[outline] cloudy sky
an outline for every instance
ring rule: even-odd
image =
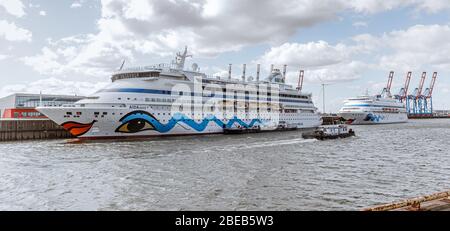
[[[305,69],[305,91],[313,93],[316,105],[322,109],[321,82],[329,84],[326,88],[327,111],[337,111],[345,98],[361,94],[367,91],[373,94],[381,92],[390,70],[395,71],[393,93],[397,92],[402,85],[407,71],[413,71],[412,88],[417,87],[421,71],[428,71],[427,87],[433,70],[439,72],[434,99],[435,108],[450,110],[450,78],[450,0],[272,0],[268,1],[258,0],[60,0],[56,1],[22,0],[0,0],[0,97],[15,92],[53,93],[86,95],[108,84],[110,75],[125,58],[127,66],[132,66],[170,62],[174,53],[187,45],[194,57],[187,66],[196,61],[207,74],[222,74],[230,62],[234,64],[234,75],[239,77],[241,64],[247,63],[251,76],[257,63],[262,63],[265,75],[273,63],[279,67],[288,63],[288,81],[295,84],[299,69]]]

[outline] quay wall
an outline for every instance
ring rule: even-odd
[[[412,115],[408,115],[408,118],[411,119],[450,119],[450,116],[439,116],[433,115],[434,116],[429,115],[431,116]]]
[[[26,140],[49,139],[53,139],[74,138],[71,134],[52,121],[47,119],[24,120],[18,119],[16,120],[0,120],[0,141],[15,141]]]

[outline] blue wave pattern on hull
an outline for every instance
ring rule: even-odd
[[[368,114],[364,120],[365,121],[379,122],[383,120],[384,120],[384,116],[380,115],[378,116],[374,114],[370,113],[371,114]]]
[[[243,121],[235,116],[226,123],[214,116],[209,116],[205,118],[199,123],[183,114],[179,113],[174,114],[167,124],[164,124],[145,112],[135,112],[132,114],[130,114],[124,117],[121,121],[124,124],[136,119],[144,119],[151,123],[158,132],[164,133],[168,132],[174,128],[179,122],[182,122],[199,132],[204,131],[210,122],[215,122],[219,126],[223,128],[231,128],[236,122],[240,125],[245,128],[249,128],[255,126],[257,123],[262,124],[262,121],[259,119],[254,119],[248,124]]]

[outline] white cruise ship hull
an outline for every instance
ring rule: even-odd
[[[264,124],[276,124],[280,121],[269,121],[256,118],[252,118],[243,119],[236,117],[229,119],[218,119],[219,116],[210,115],[200,119],[191,119],[181,113],[172,116],[170,111],[161,111],[149,109],[126,109],[94,108],[40,107],[39,111],[70,132],[76,137],[82,139],[134,138],[177,135],[191,135],[214,134],[223,133],[225,128],[230,128],[234,126],[250,127],[257,126],[264,126]],[[316,114],[297,114],[297,120],[291,119],[293,122],[286,123],[287,127],[292,128],[303,129],[314,128],[320,126],[322,122],[321,118]],[[133,131],[127,128],[130,122],[137,119],[141,120],[143,125],[139,130]],[[78,116],[67,116],[68,111],[72,115]]]
[[[356,125],[379,124],[404,123],[408,121],[408,118],[406,113],[393,113],[373,112],[350,112],[346,113],[339,113],[338,115],[342,117],[346,120],[348,124]]]

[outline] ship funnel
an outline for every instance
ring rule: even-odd
[[[299,74],[299,78],[297,88],[298,91],[302,91],[304,76],[304,70],[300,70]]]
[[[242,81],[245,82],[246,74],[246,64],[243,64],[243,68]]]
[[[260,77],[260,64],[257,64],[257,70],[256,81],[258,81],[259,83]]]

